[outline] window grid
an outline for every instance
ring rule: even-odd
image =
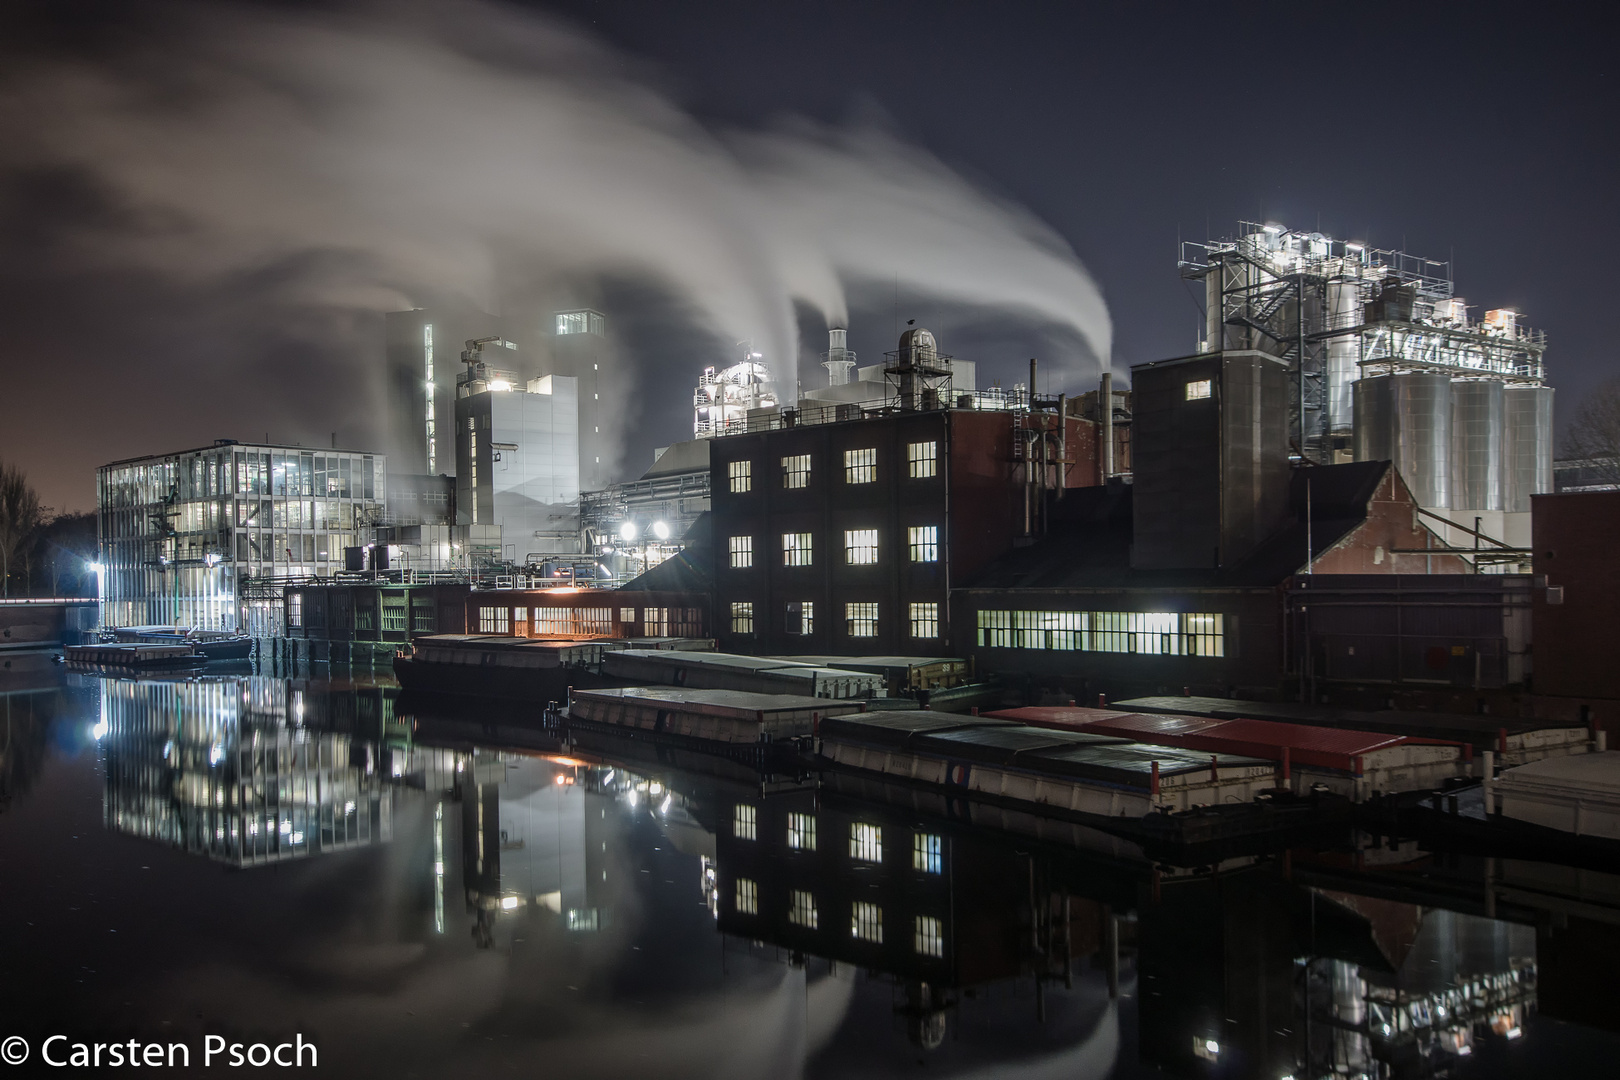
[[[752,544],[753,536],[731,536],[729,542],[730,568],[751,568],[753,551]]]
[[[480,633],[497,634],[504,634],[509,633],[510,609],[505,607],[481,607],[479,611],[479,621]]]
[[[938,526],[915,526],[908,529],[909,558],[912,563],[930,563],[938,561]]]
[[[937,874],[942,873],[942,839],[939,835],[914,833],[913,864],[915,871]]]
[[[758,913],[758,890],[757,883],[749,879],[739,878],[736,882],[736,894],[735,909],[738,914],[754,915]]]
[[[917,916],[915,920],[914,937],[914,949],[919,955],[942,958],[944,953],[943,931],[941,919],[930,916]]]
[[[730,490],[733,493],[748,493],[751,489],[751,460],[728,462],[728,474]]]
[[[1185,400],[1194,400],[1209,399],[1212,395],[1212,380],[1202,380],[1190,381],[1186,384],[1185,393]]]
[[[882,831],[880,826],[857,822],[851,824],[850,841],[850,857],[855,860],[872,863],[882,863]]]
[[[811,533],[786,533],[782,535],[783,557],[783,565],[792,567],[811,566],[813,561]]]
[[[804,601],[796,602],[790,601],[787,605],[787,623],[786,632],[790,634],[803,635],[810,635],[814,633],[814,601]]]
[[[1224,657],[1224,615],[1215,613],[1080,612],[980,610],[976,616],[978,645],[984,647],[1211,657]]]
[[[731,607],[731,616],[732,632],[740,634],[752,634],[754,630],[753,607],[752,602],[732,602]]]
[[[939,626],[938,603],[910,603],[910,619],[911,637],[916,638],[939,638]]]
[[[813,815],[801,813],[789,813],[787,840],[790,849],[814,852],[817,848],[816,819]]]
[[[752,840],[757,839],[757,809],[752,804],[734,804],[733,833],[737,839]]]
[[[908,443],[908,470],[910,478],[929,478],[937,475],[937,441]]]
[[[846,483],[851,484],[871,483],[876,481],[876,448],[866,448],[865,449],[847,450],[844,455],[846,476]]]
[[[796,925],[815,930],[818,926],[818,913],[814,896],[809,891],[795,890],[792,893],[789,921]]]
[[[850,637],[877,637],[878,604],[874,602],[846,602],[846,631]]]
[[[878,904],[858,901],[852,905],[851,934],[853,938],[881,945],[883,939],[882,930],[882,912]]]
[[[785,456],[781,459],[783,478],[783,487],[787,489],[800,489],[808,487],[808,480],[811,470],[811,454]]]
[[[869,565],[878,563],[878,530],[874,529],[845,530],[846,563],[850,565]]]

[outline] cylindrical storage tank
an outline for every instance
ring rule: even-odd
[[[1450,507],[1451,380],[1445,375],[1400,374],[1359,379],[1353,384],[1355,460],[1391,460],[1419,504],[1433,509]]]
[[[1502,509],[1504,420],[1504,386],[1499,380],[1452,380],[1452,483],[1450,509],[1494,511]]]
[[[1530,495],[1553,491],[1553,388],[1548,386],[1509,386],[1504,389],[1504,418],[1503,509],[1510,512],[1527,512],[1531,509]]]
[[[1334,435],[1353,432],[1353,383],[1359,376],[1360,343],[1357,334],[1328,338],[1327,355],[1328,431]],[[1328,330],[1341,330],[1361,323],[1361,300],[1358,282],[1337,279],[1327,284]]]

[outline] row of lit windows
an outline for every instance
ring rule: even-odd
[[[883,826],[861,822],[851,822],[848,843],[850,859],[859,862],[878,864],[883,862]],[[943,840],[938,834],[913,833],[912,867],[916,872],[938,874],[943,872]],[[816,815],[792,811],[788,816],[786,838],[789,849],[814,852],[818,849]],[[751,841],[758,840],[758,815],[756,806],[746,803],[734,804],[732,832],[737,839]]]
[[[879,531],[875,529],[844,530],[845,565],[876,565],[879,560]],[[938,526],[908,526],[908,553],[912,563],[933,563],[939,560]],[[813,533],[783,533],[782,538],[783,565],[789,567],[807,567],[813,565]],[[754,537],[750,535],[729,536],[728,544],[729,566],[734,569],[746,569],[754,566]]]
[[[883,941],[883,913],[880,905],[865,901],[854,901],[851,906],[850,934],[853,939],[881,945]],[[940,958],[944,955],[943,923],[939,917],[920,915],[913,918],[913,948],[919,955]],[[806,890],[791,890],[788,920],[795,925],[812,930],[819,929],[819,908],[814,894]],[[739,877],[736,881],[734,909],[739,915],[757,915],[759,911],[759,891],[757,881]]]
[[[1215,657],[1224,657],[1224,616],[1216,613],[1090,612],[980,610],[977,614],[977,644],[981,647]]]
[[[171,495],[183,500],[235,494],[381,499],[384,487],[382,459],[371,456],[305,452],[265,453],[238,450],[230,453],[222,451],[186,458],[101,469],[101,507],[153,504]]]
[[[874,483],[877,479],[877,448],[861,448],[844,451],[844,471],[846,484]],[[908,476],[914,480],[936,477],[938,468],[938,444],[934,441],[908,443],[907,450]],[[808,487],[812,466],[812,457],[808,453],[781,457],[782,488],[787,489],[802,489]],[[745,460],[728,463],[729,488],[732,493],[741,494],[752,490],[752,461]]]
[[[878,637],[879,607],[878,602],[847,602],[845,606],[845,633],[851,637]],[[940,635],[939,605],[935,601],[908,604],[908,617],[910,637],[920,639],[937,639]],[[786,605],[787,621],[785,632],[789,634],[808,635],[814,633],[814,601],[790,601]],[[736,634],[755,634],[754,604],[750,601],[731,602],[731,631]]]

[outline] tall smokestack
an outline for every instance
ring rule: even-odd
[[[829,386],[840,386],[850,383],[850,371],[856,364],[855,355],[847,349],[847,330],[843,328],[830,328],[829,333],[829,349],[822,365],[828,370]]]
[[[1101,375],[1099,398],[1100,422],[1100,457],[1102,476],[1104,483],[1114,474],[1114,439],[1113,430],[1112,375],[1111,371],[1104,371]]]

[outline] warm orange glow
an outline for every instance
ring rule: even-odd
[[[551,755],[546,755],[544,759],[563,766],[577,768],[586,766],[588,763],[578,759],[563,756]]]

